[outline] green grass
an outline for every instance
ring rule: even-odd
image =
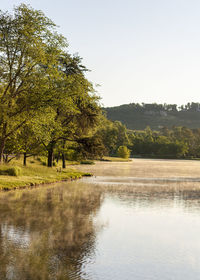
[[[21,163],[22,159],[19,160],[16,160],[7,165],[4,164],[0,166],[0,190],[9,190],[33,186],[41,184],[52,183],[60,181],[79,179],[83,176],[91,176],[91,174],[78,171],[74,169],[67,169],[63,170],[57,167],[49,168],[40,164],[42,163],[37,161],[30,163],[34,161],[29,159],[27,163],[27,167],[23,167]],[[17,175],[8,175],[8,170],[21,170]]]
[[[127,159],[116,157],[112,157],[104,156],[102,160],[102,161],[117,162],[129,162],[132,160],[128,158],[129,159]]]
[[[94,165],[95,163],[95,162],[90,160],[83,160],[79,162],[81,163],[79,164],[83,164]]]

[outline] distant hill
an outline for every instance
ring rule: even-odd
[[[157,103],[149,104],[144,103],[140,104],[136,103],[126,104],[114,107],[110,107],[104,108],[106,112],[108,120],[116,121],[116,120],[120,121],[127,126],[128,129],[135,129],[137,130],[144,129],[149,125],[153,130],[157,130],[163,127],[183,126],[191,128],[200,128],[200,103],[193,103],[193,102],[179,107],[175,104],[155,104]]]

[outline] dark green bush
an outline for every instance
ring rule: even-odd
[[[20,167],[10,167],[8,168],[0,169],[0,175],[5,175],[14,176],[18,176],[22,175],[22,171]]]
[[[94,176],[90,173],[84,173],[83,176],[90,177]]]

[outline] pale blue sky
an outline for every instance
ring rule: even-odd
[[[102,85],[97,91],[102,98],[103,105],[111,106],[134,102],[176,103],[181,104],[200,101],[200,1],[192,0],[99,0],[31,0],[27,1],[9,0],[2,0],[0,9],[12,11],[13,6],[22,3],[30,4],[34,9],[40,9],[59,26],[59,31],[68,39],[70,53],[78,52],[87,67],[93,71],[87,76],[93,83]]]

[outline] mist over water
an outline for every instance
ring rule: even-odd
[[[123,163],[110,163],[106,162],[98,163],[94,166],[81,166],[79,169],[91,171],[96,176],[69,183],[64,183],[27,190],[14,191],[0,194],[0,279],[59,279],[116,280],[174,279],[178,280],[199,279],[200,271],[200,176],[200,162],[196,161],[156,160],[133,160],[133,162]]]

